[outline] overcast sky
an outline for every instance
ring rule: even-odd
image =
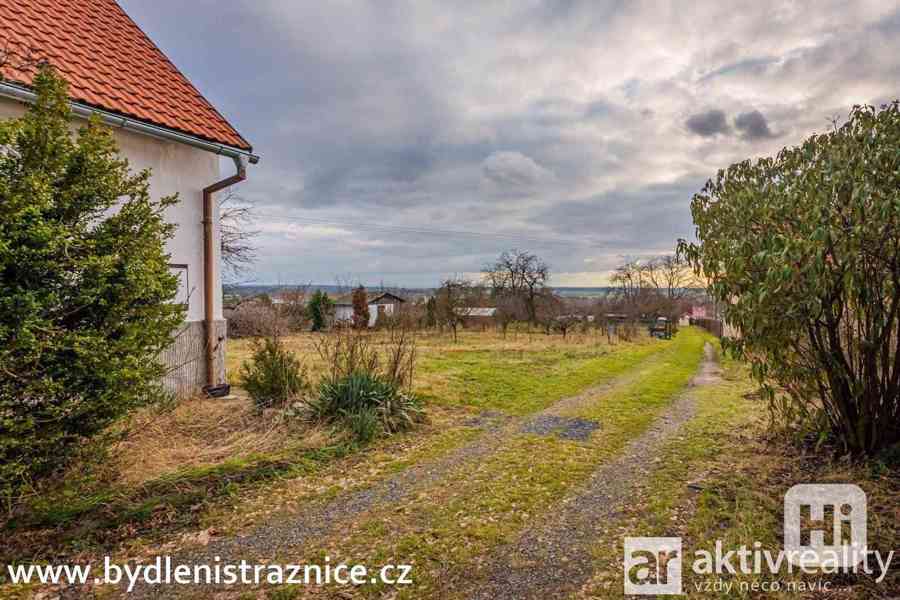
[[[880,104],[900,95],[900,3],[884,1],[703,3],[568,1],[450,2],[339,2],[123,0],[123,7],[263,157],[239,192],[257,205],[260,235],[257,283],[332,283],[336,281],[432,286],[444,275],[473,272],[506,247],[523,247],[538,253],[552,266],[555,285],[603,285],[609,269],[625,257],[670,252],[677,238],[694,235],[689,208],[691,196],[718,169],[748,157],[774,153],[828,127],[832,116],[845,117],[853,103]]]

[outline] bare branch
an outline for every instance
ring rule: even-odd
[[[230,193],[221,198],[219,206],[220,250],[224,270],[230,277],[235,278],[248,272],[256,260],[257,256],[257,248],[253,240],[261,233],[248,227],[254,222],[254,205],[235,193]]]

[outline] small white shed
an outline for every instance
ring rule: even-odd
[[[406,301],[402,298],[389,292],[367,293],[367,303],[369,311],[369,318],[368,327],[374,327],[378,321],[379,315],[394,316],[399,312],[401,304]],[[348,324],[353,322],[353,309],[352,294],[347,294],[335,300],[335,324]]]

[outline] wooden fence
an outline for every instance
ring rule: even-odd
[[[691,325],[700,327],[708,331],[720,339],[723,335],[724,327],[723,322],[715,319],[703,318],[690,318],[689,323]]]

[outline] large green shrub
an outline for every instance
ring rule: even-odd
[[[164,242],[174,231],[163,219],[164,208],[177,200],[173,197],[155,201],[149,197],[149,171],[131,174],[127,160],[120,158],[111,133],[94,119],[72,136],[65,83],[46,66],[33,78],[37,99],[24,117],[0,122],[0,496],[13,496],[22,486],[64,464],[80,442],[103,431],[114,420],[153,397],[165,368],[156,357],[170,342],[170,335],[183,319],[181,306],[171,302],[177,290],[177,278],[170,273]]]
[[[896,102],[879,110],[872,107],[854,107],[846,124],[824,135],[814,135],[797,147],[783,149],[776,157],[738,163],[722,171],[695,196],[691,206],[700,244],[681,244],[681,249],[709,281],[709,289],[727,318],[742,334],[728,344],[733,350],[752,361],[754,376],[765,385],[777,414],[820,425],[820,435],[833,434],[852,453],[870,454],[900,441],[900,167],[900,111]]]
[[[308,386],[305,372],[295,355],[285,347],[277,337],[268,337],[255,344],[252,359],[242,365],[241,374],[242,384],[258,409],[283,405],[299,396]]]

